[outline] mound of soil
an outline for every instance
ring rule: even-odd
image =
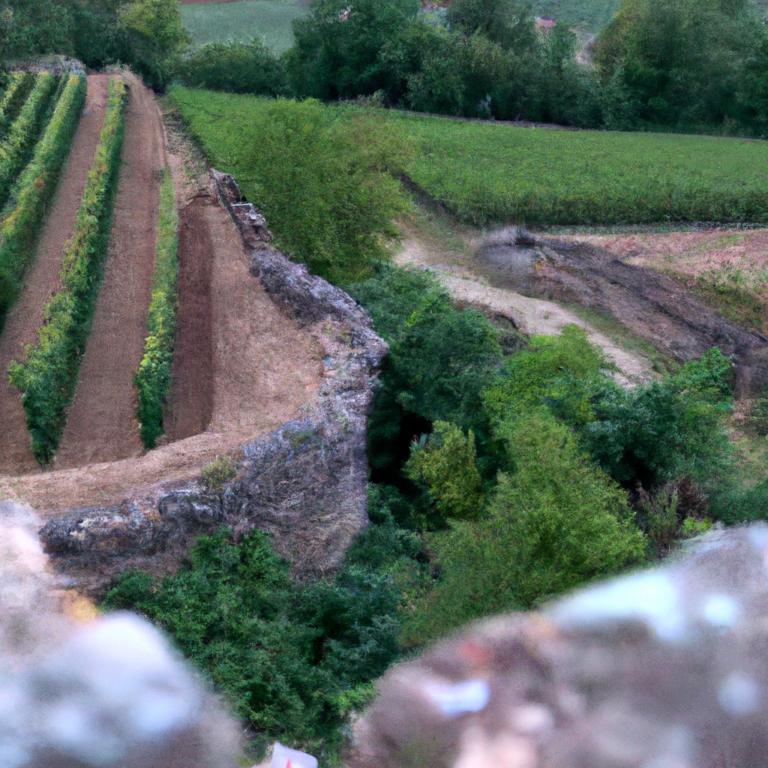
[[[478,249],[476,264],[495,286],[509,288],[527,295],[547,298],[587,307],[613,316],[639,337],[680,363],[690,361],[716,346],[733,360],[736,374],[736,393],[739,397],[758,392],[768,386],[768,339],[727,320],[707,306],[680,281],[668,276],[620,261],[606,249],[583,242],[541,238],[534,247],[524,248],[497,238]]]

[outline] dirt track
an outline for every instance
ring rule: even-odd
[[[35,343],[48,299],[60,286],[59,272],[63,253],[72,230],[85,187],[87,175],[97,148],[108,102],[108,75],[93,75],[88,77],[88,93],[85,108],[50,212],[45,222],[36,252],[35,259],[26,276],[24,291],[9,315],[4,332],[0,338],[0,472],[13,474],[36,471],[38,466],[31,452],[31,442],[19,392],[9,385],[5,373],[11,360],[22,358],[25,344]]]
[[[179,214],[179,265],[178,286],[179,304],[178,329],[172,369],[172,403],[164,424],[169,440],[177,440],[187,438],[203,432],[209,425],[213,410],[214,365],[213,356],[213,316],[211,286],[214,251],[209,228],[204,218],[206,205],[212,205],[210,198],[196,197]]]
[[[127,107],[123,162],[115,205],[106,267],[92,328],[81,365],[77,389],[54,465],[60,469],[139,456],[143,449],[135,414],[136,404],[132,380],[143,355],[155,257],[157,216],[159,201],[159,173],[166,165],[164,139],[161,119],[152,92],[131,76],[125,76],[131,90]]]
[[[483,309],[498,313],[513,320],[520,329],[530,335],[559,335],[566,325],[576,325],[584,329],[592,343],[600,346],[606,356],[618,369],[616,380],[623,385],[630,386],[655,378],[651,362],[640,354],[626,350],[571,311],[556,302],[524,296],[515,291],[490,285],[479,275],[471,271],[470,265],[445,264],[444,253],[437,249],[430,248],[429,244],[414,237],[414,233],[409,233],[409,237],[403,241],[403,250],[396,258],[397,263],[404,265],[411,264],[430,269],[455,299]]]

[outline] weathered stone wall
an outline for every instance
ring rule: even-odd
[[[389,348],[372,330],[370,316],[344,292],[308,272],[304,265],[294,264],[268,243],[272,240],[263,217],[254,206],[245,203],[233,178],[212,171],[222,202],[233,216],[252,255],[251,271],[273,299],[293,315],[299,326],[312,328],[325,354],[326,381],[313,408],[304,417],[242,447],[236,478],[217,491],[207,490],[199,479],[126,500],[118,506],[81,509],[48,521],[39,535],[56,568],[69,575],[74,583],[97,594],[111,577],[127,568],[170,569],[178,562],[199,535],[228,524],[239,535],[254,527],[273,533],[276,550],[291,561],[294,575],[302,580],[328,575],[338,567],[354,535],[367,524],[367,484],[366,423],[379,367]]]

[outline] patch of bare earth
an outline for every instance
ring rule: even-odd
[[[558,335],[566,325],[576,325],[584,329],[592,343],[601,347],[606,357],[617,369],[616,380],[623,385],[630,386],[655,378],[651,361],[639,353],[625,349],[570,310],[556,302],[524,296],[510,289],[494,286],[476,269],[470,256],[461,252],[442,249],[428,239],[420,238],[415,230],[405,227],[406,236],[402,244],[402,250],[394,259],[400,265],[414,265],[431,270],[455,299],[484,310],[500,314],[508,318],[525,333],[533,335]]]
[[[196,176],[190,169],[189,147],[171,130],[167,136],[181,222],[194,216],[194,230],[202,243],[211,243],[210,285],[198,284],[210,297],[212,324],[210,338],[201,337],[204,345],[209,343],[212,377],[206,396],[210,402],[210,417],[203,433],[162,445],[140,457],[18,477],[0,477],[0,494],[27,501],[45,516],[80,507],[117,503],[138,493],[146,494],[199,475],[200,469],[218,455],[236,450],[244,443],[273,430],[300,415],[302,407],[314,401],[323,380],[322,353],[310,330],[303,330],[267,296],[259,281],[248,273],[249,260],[238,231],[205,177]],[[185,378],[208,377],[209,373],[191,353],[186,364],[174,366],[174,375],[177,388]],[[186,406],[174,395],[171,406],[171,417],[186,420],[179,410]],[[180,329],[179,340],[184,338],[185,329]],[[200,403],[193,397],[185,402]]]
[[[559,236],[559,239],[584,242],[604,248],[621,260],[631,260],[632,264],[664,272],[669,272],[685,277],[696,278],[714,273],[741,273],[747,281],[764,284],[768,293],[768,229],[748,230],[719,230],[658,233]]]
[[[31,450],[31,441],[19,392],[9,384],[5,373],[11,361],[23,359],[25,345],[34,343],[43,320],[44,310],[50,298],[60,287],[61,260],[67,243],[71,235],[86,183],[87,176],[98,146],[108,101],[108,75],[90,75],[88,79],[87,100],[55,198],[42,230],[34,258],[25,278],[24,291],[10,313],[0,340],[0,473],[17,474],[37,471],[38,467]]]
[[[126,109],[125,134],[119,184],[116,198],[104,277],[90,334],[80,368],[77,388],[54,464],[55,470],[139,456],[143,450],[136,413],[133,377],[142,359],[155,258],[160,172],[166,165],[162,121],[151,91],[133,76],[125,76],[130,90]]]

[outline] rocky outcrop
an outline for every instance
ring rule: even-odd
[[[143,497],[126,500],[118,506],[81,509],[48,521],[41,532],[42,544],[58,569],[70,575],[77,584],[97,594],[112,576],[126,568],[171,569],[189,549],[197,536],[227,525],[239,535],[255,527],[273,534],[275,549],[291,561],[293,575],[302,580],[333,574],[355,534],[367,523],[367,484],[366,423],[379,367],[389,348],[372,330],[370,316],[343,291],[308,273],[305,266],[293,263],[269,244],[272,239],[263,217],[254,206],[244,202],[233,178],[213,172],[221,200],[232,214],[252,254],[251,271],[274,300],[294,316],[298,325],[312,329],[323,351],[326,381],[313,407],[304,416],[266,436],[245,444],[236,460],[237,476],[218,490],[211,490],[202,481],[164,486]]]

